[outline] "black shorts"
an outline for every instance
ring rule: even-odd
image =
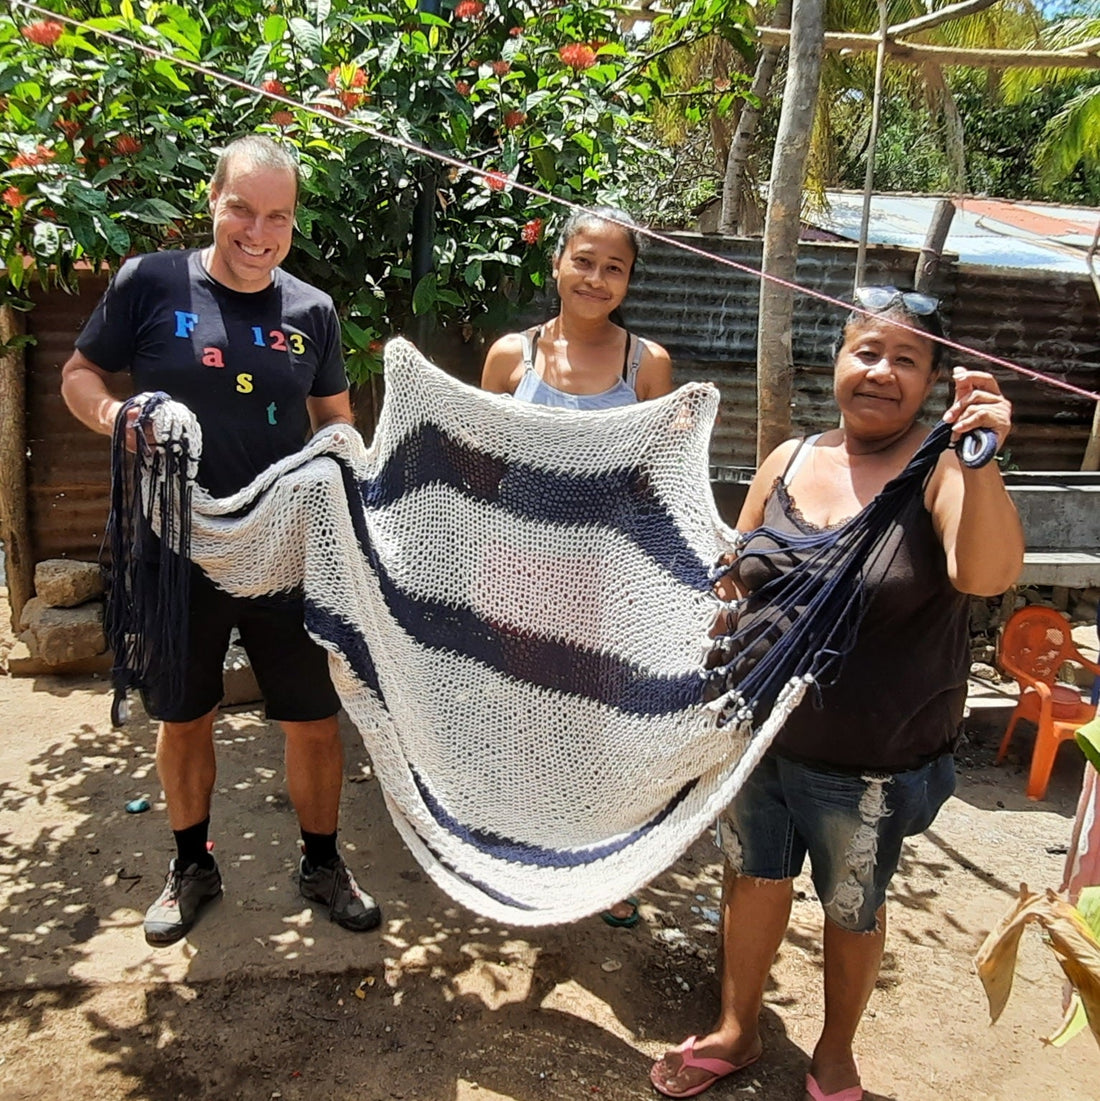
[[[164,722],[190,722],[215,708],[224,695],[223,667],[232,628],[237,627],[264,699],[266,717],[277,721],[306,722],[330,718],[341,706],[329,675],[327,653],[311,639],[304,627],[301,602],[293,599],[271,604],[251,599],[235,597],[218,588],[197,567],[192,569],[187,658],[184,690],[180,704],[170,709],[158,708],[154,692],[142,693],[147,714]]]

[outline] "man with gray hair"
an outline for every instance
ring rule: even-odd
[[[233,493],[274,462],[299,449],[312,429],[353,420],[341,350],[340,327],[331,297],[279,268],[291,246],[299,182],[295,158],[269,138],[251,135],[230,143],[219,158],[209,192],[214,241],[207,248],[142,255],[123,264],[83,330],[62,372],[62,395],[72,413],[92,430],[110,435],[121,406],[105,385],[111,373],[130,371],[136,391],[164,391],[193,410],[204,433],[199,480],[215,497]],[[229,596],[193,566],[184,691],[180,702],[159,702],[155,685],[143,694],[147,711],[161,722],[157,745],[157,766],[177,847],[162,893],[145,914],[144,931],[150,945],[172,944],[188,934],[202,906],[222,892],[221,876],[207,844],[216,767],[212,728],[223,693],[222,670],[232,628],[238,628],[263,693],[268,718],[279,720],[284,730],[288,791],[298,815],[303,845],[298,881],[303,896],[327,905],[331,919],[354,932],[376,927],[382,918],[376,902],[358,886],[335,846],[344,760],[336,716],[340,704],[328,674],[326,653],[305,632],[301,603],[288,599],[277,606]]]

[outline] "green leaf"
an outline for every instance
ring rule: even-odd
[[[130,236],[125,227],[105,214],[96,212],[93,216],[96,228],[100,234],[104,238],[115,255],[121,256],[128,252],[130,247]]]
[[[180,91],[186,92],[191,91],[189,87],[178,75],[175,67],[167,61],[162,59],[157,59],[152,66],[152,70],[164,81],[173,87]]]
[[[270,15],[264,20],[262,34],[264,42],[270,44],[282,42],[288,28],[288,22],[283,15]]]
[[[437,298],[437,275],[433,272],[429,272],[423,276],[417,284],[413,294],[412,307],[414,315],[421,315],[430,311],[435,305]]]
[[[296,16],[289,21],[289,28],[294,41],[305,50],[312,52],[321,50],[322,40],[318,27],[306,20]]]
[[[135,202],[129,209],[129,213],[146,222],[154,224],[167,224],[184,218],[183,212],[165,200],[153,197]]]
[[[36,255],[46,262],[53,260],[60,249],[61,235],[58,226],[49,222],[40,222],[35,225],[33,233],[33,249]]]
[[[265,42],[254,49],[245,67],[243,78],[247,83],[254,85],[258,84],[267,67],[272,48],[270,44]]]
[[[1076,907],[1081,914],[1096,940],[1100,943],[1100,884],[1083,888],[1080,894]]]
[[[110,163],[98,171],[94,177],[92,183],[93,187],[99,189],[106,183],[121,176],[125,175],[128,170],[128,165],[121,163]]]
[[[547,146],[543,146],[532,151],[532,158],[540,178],[548,187],[554,187],[558,179],[555,152]]]

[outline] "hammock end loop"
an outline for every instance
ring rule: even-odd
[[[988,464],[996,454],[998,446],[997,436],[990,428],[977,428],[963,436],[957,447],[960,460],[967,468],[978,469]]]

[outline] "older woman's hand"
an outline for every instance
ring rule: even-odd
[[[955,389],[955,401],[946,412],[943,419],[955,427],[952,437],[955,442],[971,430],[984,427],[992,430],[997,436],[998,449],[1003,445],[1011,429],[1012,405],[1003,395],[995,378],[990,373],[968,370],[958,366],[953,369],[952,378]]]

